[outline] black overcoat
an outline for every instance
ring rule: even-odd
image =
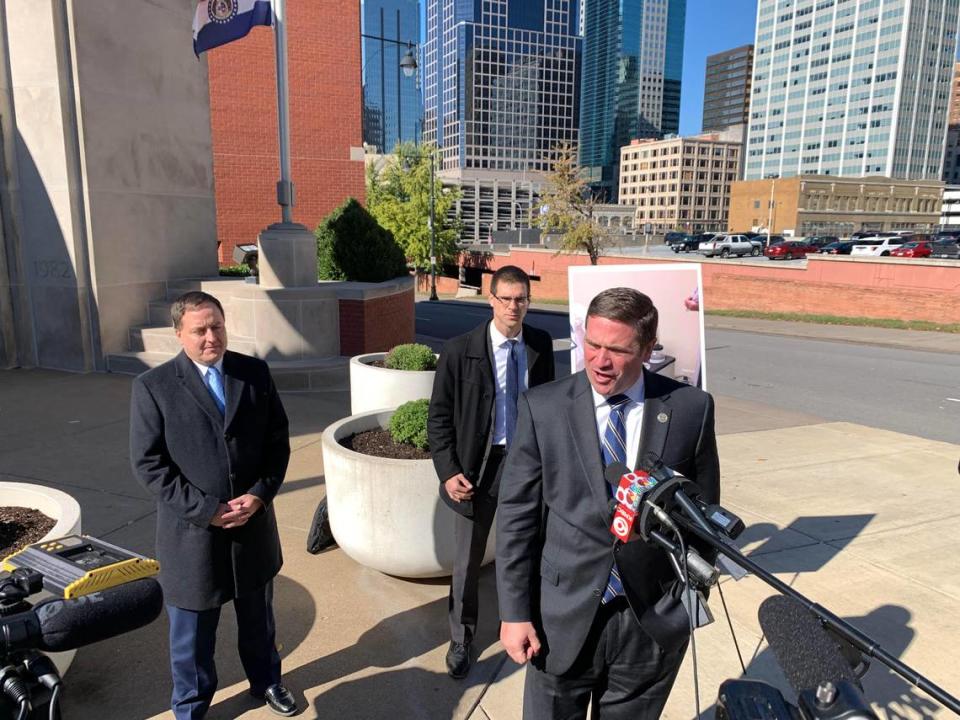
[[[290,453],[287,417],[265,361],[228,351],[223,358],[224,387],[227,400],[225,416],[221,416],[194,363],[182,352],[173,359],[138,376],[133,383],[131,401],[130,448],[132,468],[137,479],[157,500],[156,554],[161,566],[160,579],[166,603],[192,611],[217,607],[237,596],[264,586],[281,570],[282,555],[272,502],[283,481]],[[265,505],[240,528],[226,529],[209,525],[219,505],[246,492],[261,498]]]
[[[447,495],[443,482],[461,472],[475,487],[481,478],[490,443],[496,392],[488,321],[469,332],[449,340],[441,350],[429,408],[428,431],[430,451],[440,484],[440,496],[453,510],[467,517],[472,516],[472,502],[455,502]],[[552,340],[548,332],[523,324],[522,331],[527,360],[528,388],[554,380],[554,361]],[[484,492],[492,490],[488,488],[477,489]]]

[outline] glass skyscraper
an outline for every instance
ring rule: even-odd
[[[758,10],[745,179],[820,174],[852,176],[879,175],[903,179],[939,179],[943,160],[950,84],[953,70],[960,0],[760,0]]]
[[[419,0],[361,0],[361,33],[399,41],[405,45],[362,37],[363,139],[365,144],[376,147],[380,152],[390,153],[399,141],[419,141],[422,130],[422,110],[418,77],[405,77],[400,68],[400,62],[408,51],[407,43],[411,44],[416,58],[420,30]]]
[[[564,143],[576,145],[579,114],[579,66],[582,40],[578,37],[580,0],[427,0],[424,63],[424,142],[436,143],[440,149],[443,170],[543,171],[550,170],[557,146]]]
[[[686,0],[585,0],[583,90],[581,101],[580,132],[580,162],[592,187],[607,201],[616,202],[619,171],[620,148],[639,138],[659,138],[679,132],[679,120]]]

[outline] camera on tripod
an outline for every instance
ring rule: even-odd
[[[162,610],[162,592],[154,577],[160,569],[156,561],[88,536],[72,535],[32,545],[4,559],[0,576],[0,717],[21,720],[60,717],[59,702],[62,684],[58,669],[47,654],[68,651],[139,628],[153,621]],[[36,597],[44,590],[53,598]]]

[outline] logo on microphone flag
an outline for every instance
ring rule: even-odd
[[[257,25],[272,25],[273,19],[271,0],[200,0],[197,5],[193,23],[193,45],[195,55],[244,37]]]

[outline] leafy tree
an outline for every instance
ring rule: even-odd
[[[532,222],[546,234],[559,234],[559,253],[587,252],[592,265],[596,265],[600,256],[615,242],[614,237],[598,223],[594,215],[595,199],[579,171],[576,149],[568,144],[557,147],[558,153],[552,171],[546,174],[546,184]]]
[[[345,280],[367,282],[382,282],[408,273],[403,252],[389,231],[380,226],[372,215],[355,198],[349,198],[343,204],[328,215],[316,228],[318,264],[318,278],[322,280]]]
[[[367,208],[382,226],[391,231],[409,261],[420,269],[430,268],[430,156],[436,152],[432,145],[417,146],[411,143],[401,143],[396,147],[394,156],[378,171],[371,162],[366,169]],[[446,260],[453,260],[458,252],[459,222],[450,223],[446,216],[461,194],[459,189],[444,188],[439,178],[435,176],[434,185],[436,236],[435,247],[438,267]]]

